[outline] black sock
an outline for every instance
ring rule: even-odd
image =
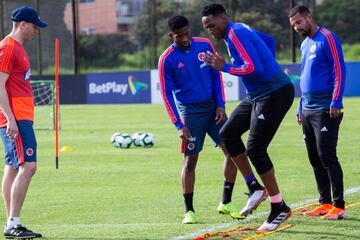
[[[194,213],[193,202],[193,192],[191,193],[185,193],[183,194],[184,198],[185,208],[186,211],[184,212],[193,211]]]
[[[271,203],[271,208],[275,210],[280,210],[282,205],[284,204],[284,201],[280,201],[282,202]]]
[[[257,179],[255,179],[250,182],[248,182],[246,183],[249,190],[250,195],[251,194],[257,190],[261,190],[264,188],[258,183]]]
[[[235,183],[229,183],[231,182],[224,181],[224,186],[223,191],[222,202],[223,204],[227,204],[227,203],[231,202],[232,195],[234,184]]]
[[[289,209],[289,208],[284,201],[283,199],[281,202],[275,203],[271,203],[271,209],[277,211],[281,211]]]
[[[270,215],[269,215],[267,220],[268,222],[272,222],[278,216],[280,212],[287,212],[291,211],[289,207],[286,205],[284,201],[280,201],[282,202],[275,203],[271,203],[271,210]]]

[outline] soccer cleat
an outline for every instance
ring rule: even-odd
[[[246,204],[244,208],[240,211],[240,215],[245,217],[253,212],[259,206],[261,202],[265,200],[268,194],[266,189],[264,187],[263,189],[257,190],[252,193],[250,193]]]
[[[4,233],[5,238],[10,239],[32,239],[38,237],[42,238],[42,235],[38,233],[35,233],[23,226],[19,224],[20,225],[16,225],[13,227],[5,230]]]
[[[259,227],[257,231],[261,233],[262,232],[272,231],[276,229],[280,226],[280,224],[286,220],[290,217],[291,217],[291,210],[283,201],[280,208],[281,209],[278,209],[272,208],[269,216],[267,220]]]
[[[311,216],[318,216],[326,214],[331,210],[333,206],[331,205],[333,204],[323,204],[311,210],[306,211],[305,210],[304,215]]]
[[[328,212],[328,213],[321,217],[322,219],[329,220],[339,220],[344,218],[347,214],[347,212],[343,209],[335,207],[332,207]]]
[[[217,209],[217,211],[222,214],[228,214],[234,219],[245,219],[245,216],[241,216],[235,206],[230,202],[226,204],[223,204],[221,201]]]
[[[33,232],[36,238],[42,238],[42,234],[41,233],[37,233],[32,231],[30,232]]]
[[[184,218],[182,221],[183,224],[193,224],[197,222],[195,214],[193,211],[189,211],[185,213]]]

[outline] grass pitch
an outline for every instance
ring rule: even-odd
[[[195,237],[197,233],[211,229],[215,226],[233,227],[240,224],[256,228],[265,220],[269,205],[268,200],[260,206],[251,221],[243,223],[232,221],[229,216],[217,215],[216,208],[221,198],[223,181],[222,170],[223,159],[219,150],[213,147],[211,141],[207,139],[198,163],[196,180],[194,205],[200,224],[186,225],[181,224],[184,209],[180,181],[180,172],[182,164],[182,157],[179,151],[180,140],[162,105],[61,105],[61,119],[60,146],[71,146],[72,150],[67,152],[60,152],[59,170],[55,170],[54,155],[54,132],[50,130],[40,130],[36,132],[38,143],[38,170],[32,181],[21,215],[22,222],[31,229],[41,232],[48,239],[183,239]],[[279,129],[269,149],[269,153],[274,163],[276,174],[281,191],[288,204],[300,203],[318,197],[313,174],[307,156],[300,127],[295,122],[295,115],[298,105],[298,98]],[[349,208],[349,217],[342,221],[328,221],[296,215],[287,221],[295,226],[280,232],[264,237],[264,239],[359,239],[360,205]],[[346,98],[344,102],[345,108],[345,115],[341,126],[338,153],[344,172],[345,189],[360,187],[360,163],[359,159],[360,125],[360,98]],[[117,149],[111,146],[110,138],[113,133],[118,131],[132,134],[137,131],[152,132],[155,137],[155,147],[147,149],[134,147],[128,149]],[[239,209],[246,203],[246,186],[239,174],[233,196],[233,201]],[[360,191],[345,196],[346,201],[350,203],[360,202]],[[228,115],[237,103],[227,103]],[[2,210],[0,217],[5,224],[6,218]]]

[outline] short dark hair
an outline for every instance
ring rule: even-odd
[[[182,28],[186,26],[189,26],[189,23],[186,17],[182,16],[174,16],[168,20],[168,26],[171,31],[177,30]]]
[[[222,14],[226,14],[226,10],[223,5],[222,5],[218,3],[212,3],[203,7],[201,14],[202,17],[212,15],[216,16]]]
[[[297,5],[291,9],[288,16],[290,18],[294,16],[298,13],[303,16],[303,15],[307,14],[311,14],[311,12],[306,6],[302,5]]]

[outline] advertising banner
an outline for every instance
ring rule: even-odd
[[[139,71],[137,72],[127,72],[109,73],[87,74],[86,77],[86,87],[87,103],[92,104],[106,104],[129,103],[150,103],[151,99],[150,92],[150,71]]]
[[[344,92],[343,96],[360,96],[360,85],[358,79],[359,74],[360,76],[360,62],[347,62],[349,63],[345,63],[346,71],[346,79]],[[299,86],[301,71],[301,65],[299,64],[283,64],[280,66],[282,66],[286,74],[288,74],[295,87],[295,96],[299,97],[301,94],[300,86]]]
[[[160,91],[158,70],[144,71],[123,72],[105,73],[98,73],[82,75],[60,75],[60,104],[84,104],[88,103],[93,104],[142,103],[162,103]],[[226,73],[222,73],[223,77],[226,101],[237,101],[242,99],[246,96],[245,89],[241,80],[237,77]],[[358,80],[360,73],[360,62],[348,62],[346,65],[346,78],[344,96],[360,96],[360,84]],[[295,95],[298,97],[302,95],[299,87],[301,67],[300,64],[283,64],[281,65],[285,72],[290,78],[295,87]],[[41,79],[53,79],[53,76],[32,76],[32,80]]]
[[[300,64],[282,64],[281,66],[286,74],[288,75],[291,81],[294,85],[295,89],[295,97],[300,97],[301,95],[300,84],[299,86],[301,73],[301,68]]]
[[[360,96],[360,84],[359,80],[360,72],[360,62],[348,62],[350,63],[346,63],[346,79],[344,92],[344,96]]]

